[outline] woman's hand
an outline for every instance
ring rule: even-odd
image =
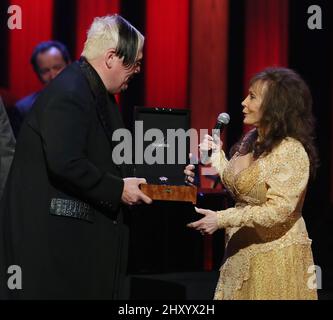
[[[212,210],[197,208],[195,207],[196,212],[200,213],[201,214],[205,216],[201,219],[197,221],[187,224],[188,227],[193,228],[201,232],[202,235],[207,234],[212,234],[218,229],[218,225],[217,212]]]
[[[194,186],[195,178],[195,174],[194,169],[195,171],[195,166],[192,164],[190,164],[186,166],[184,170],[185,178],[185,183],[188,185]],[[190,153],[189,156],[190,162],[193,157],[192,153]]]
[[[195,174],[194,172],[195,166],[190,164],[186,166],[184,171],[186,178],[185,176],[185,181],[187,185],[194,185],[194,180]]]
[[[204,164],[209,164],[207,157],[208,152],[211,151],[213,155],[213,153],[217,153],[221,151],[223,144],[219,137],[216,134],[213,139],[213,137],[207,134],[204,137],[203,141],[199,144],[200,154],[200,158],[202,159],[206,159],[204,162]]]

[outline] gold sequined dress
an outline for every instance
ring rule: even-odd
[[[239,172],[235,172],[235,164],[240,154],[236,153],[229,162],[223,152],[213,155],[213,165],[219,172],[226,188],[230,191],[236,202],[235,207],[218,212],[218,227],[225,229],[226,234],[225,245],[225,254],[220,272],[220,276],[216,289],[214,299],[266,299],[317,299],[317,292],[311,280],[311,271],[314,267],[311,244],[302,215],[302,208],[309,176],[309,158],[301,143],[291,138],[286,138],[269,154],[261,157]]]

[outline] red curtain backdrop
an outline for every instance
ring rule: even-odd
[[[246,93],[249,79],[257,72],[268,66],[288,66],[288,0],[246,0],[245,42],[245,81]]]
[[[198,130],[203,129],[211,130],[214,126],[219,113],[226,111],[228,63],[228,34],[229,0],[191,0],[191,45],[190,52],[191,56],[190,79],[189,98],[191,110],[192,127]],[[202,175],[201,184],[203,188],[211,187],[213,183],[211,179],[207,179]]]
[[[189,98],[191,111],[192,127],[198,130],[203,129],[211,130],[215,125],[218,114],[226,110],[228,64],[228,34],[229,0],[191,0],[191,44],[190,53],[191,57],[190,76]],[[206,236],[204,240],[204,269],[207,271],[212,270],[213,264],[212,240],[211,236]],[[201,176],[201,187],[206,188],[212,187],[213,181],[205,176]]]
[[[190,99],[190,105],[192,112],[192,127],[198,129],[207,129],[211,130],[215,125],[218,114],[226,110],[227,79],[228,69],[227,61],[228,59],[228,12],[229,6],[227,0],[191,0],[191,38]]]
[[[80,57],[86,38],[87,32],[94,18],[98,16],[102,16],[114,14],[120,12],[120,0],[78,0],[77,3],[77,15],[76,22],[77,20],[76,31],[76,58]]]
[[[288,0],[246,0],[245,43],[245,51],[244,96],[246,96],[248,91],[248,82],[254,74],[269,66],[288,66]],[[244,133],[251,128],[248,126],[244,126]]]
[[[173,108],[188,108],[188,102],[187,96],[189,75],[188,74],[189,54],[188,50],[189,46],[189,0],[146,0],[146,35],[144,64],[145,66],[145,106],[161,107],[165,106]]]
[[[9,87],[11,93],[18,99],[26,95],[39,90],[42,86],[34,72],[30,63],[30,59],[33,49],[39,42],[51,39],[52,35],[52,24],[53,0],[36,0],[32,1],[26,0],[11,0],[9,4],[21,6],[22,12],[22,29],[9,30]]]

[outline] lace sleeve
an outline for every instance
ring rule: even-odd
[[[295,209],[301,196],[305,189],[309,178],[309,159],[302,145],[298,141],[291,139],[286,139],[274,150],[265,158],[265,170],[267,170],[265,182],[268,188],[266,196],[266,201],[261,205],[250,205],[240,208],[231,208],[224,210],[218,212],[218,224],[220,228],[236,227],[240,227],[244,226],[253,227],[257,225],[269,228],[280,223],[284,223]]]
[[[212,167],[213,167],[216,169],[220,176],[222,176],[224,170],[228,164],[228,161],[225,154],[223,150],[219,151],[221,152],[213,153],[213,154],[211,158],[212,163]]]

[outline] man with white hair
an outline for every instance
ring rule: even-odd
[[[113,95],[126,89],[131,78],[140,71],[144,38],[140,32],[118,14],[95,19],[88,33],[81,59],[69,66],[40,94],[22,127],[8,183],[1,203],[0,238],[5,240],[0,242],[0,297],[7,299],[119,299],[126,270],[128,231],[123,221],[123,205],[132,205],[142,203],[151,203],[151,199],[141,192],[139,184],[146,183],[145,179],[130,178],[126,167],[115,163],[112,152],[115,145],[112,139],[113,132],[124,126]],[[17,275],[10,271],[13,265],[19,267]]]

